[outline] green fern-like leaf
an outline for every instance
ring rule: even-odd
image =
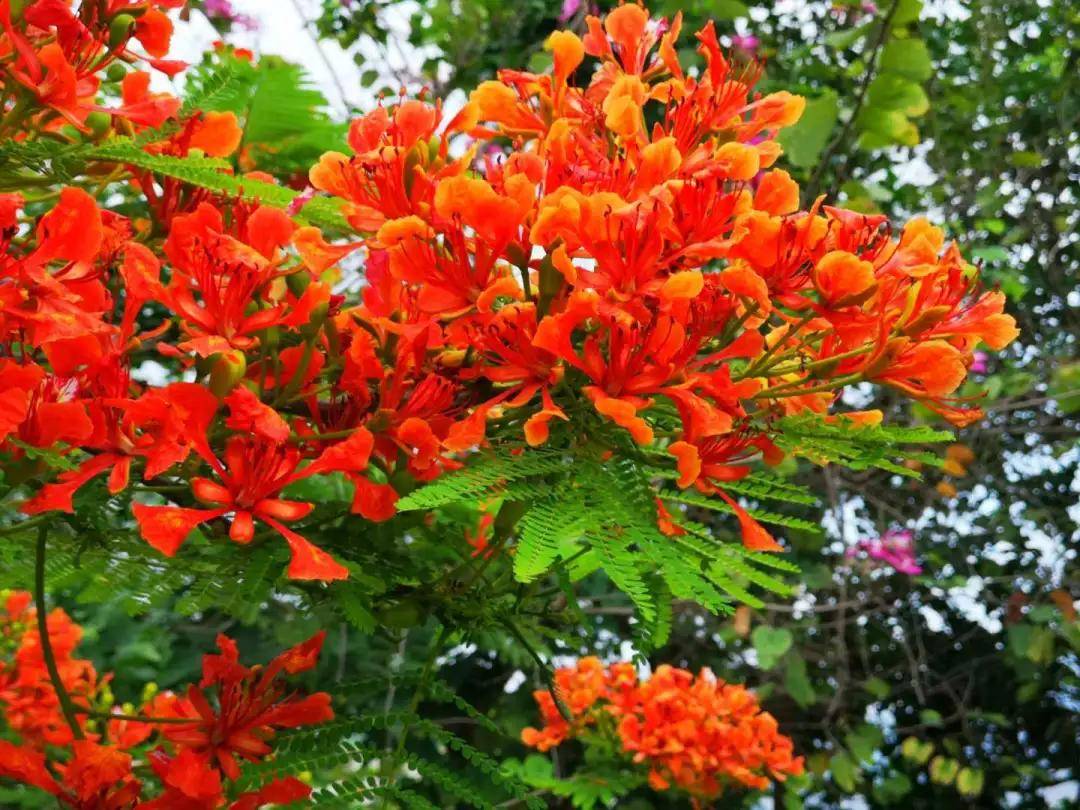
[[[534,502],[516,525],[520,536],[513,562],[515,578],[521,582],[529,582],[547,571],[560,556],[566,543],[579,537],[597,523],[575,487],[564,486],[558,488],[554,495]]]
[[[779,432],[775,441],[780,448],[793,455],[800,455],[820,464],[834,462],[855,470],[876,468],[900,475],[917,478],[919,473],[898,462],[911,459],[923,464],[940,466],[941,459],[917,446],[954,440],[954,434],[928,427],[874,426],[827,422],[820,415],[798,415],[784,418],[778,422]]]
[[[525,450],[520,455],[492,454],[479,458],[461,470],[445,475],[405,496],[397,504],[399,511],[425,510],[467,500],[472,500],[499,492],[502,485],[519,480],[568,470],[570,461],[562,452],[543,450]]]
[[[755,508],[747,508],[746,511],[757,520],[761,522],[813,533],[821,533],[820,525],[804,519]],[[735,510],[726,502],[718,498],[711,498],[691,490],[683,490],[676,492],[667,492],[663,494],[667,499],[705,509],[733,514]]]

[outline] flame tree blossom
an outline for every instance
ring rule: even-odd
[[[602,19],[589,15],[585,36],[561,30],[549,38],[554,68],[544,75],[506,69],[474,90],[463,110],[447,121],[439,104],[416,98],[379,106],[348,129],[349,153],[326,153],[310,171],[311,186],[338,199],[355,238],[337,245],[281,208],[186,192],[182,183],[134,175],[168,232],[153,239],[76,187],[63,189],[54,207],[33,222],[18,195],[5,195],[0,206],[1,457],[23,465],[29,447],[65,458],[66,468],[31,479],[24,514],[71,511],[77,491],[104,476],[110,496],[149,486],[170,493],[166,504],[137,495],[131,508],[144,539],[166,556],[176,554],[197,525],[216,538],[247,544],[276,534],[289,545],[291,578],[329,581],[348,577],[348,566],[304,537],[305,519],[317,520],[316,504],[288,497],[289,486],[312,475],[341,474],[354,486],[353,512],[375,522],[393,517],[401,481],[425,482],[468,463],[470,450],[493,443],[488,425],[499,424],[497,442],[574,447],[587,437],[617,450],[622,434],[672,466],[679,486],[717,496],[733,511],[745,546],[775,552],[782,547],[727,490],[759,461],[776,465],[784,456],[774,440],[778,416],[831,413],[844,386],[864,380],[888,386],[962,426],[980,418],[979,409],[955,394],[982,348],[1001,349],[1017,335],[1000,291],[982,289],[976,271],[938,229],[920,218],[895,231],[882,219],[812,202],[801,209],[798,186],[776,163],[782,151],[775,135],[800,117],[805,100],[786,92],[756,92],[757,65],[729,62],[710,23],[695,35],[704,69],[688,72],[678,58],[682,19],[656,20],[641,6],[625,4]],[[144,148],[154,154],[229,154],[238,147],[239,127],[227,114],[197,114]],[[133,357],[151,352],[187,373],[187,380],[156,388],[132,379]],[[333,293],[336,263],[357,251],[365,257],[366,285],[358,297]],[[134,34],[151,50],[168,45],[152,7],[140,16]],[[35,46],[52,47],[14,24],[4,30],[28,70]],[[48,18],[59,43],[68,25],[92,31],[96,21]],[[844,414],[856,423],[880,421],[873,412]],[[147,325],[138,315],[150,305],[160,321]],[[670,513],[657,519],[676,534]],[[582,76],[587,55],[596,69]],[[13,238],[26,225],[32,238]]]

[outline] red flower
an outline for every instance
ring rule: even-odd
[[[234,436],[226,441],[223,463],[200,443],[193,446],[215,470],[221,482],[199,477],[191,479],[192,491],[196,499],[213,508],[201,509],[133,504],[133,510],[144,539],[167,556],[173,556],[194,527],[232,512],[229,536],[234,542],[247,543],[254,538],[254,521],[258,519],[268,524],[286,539],[293,554],[287,573],[291,578],[329,580],[347,578],[348,570],[323,551],[283,525],[282,521],[291,522],[305,517],[314,507],[313,503],[284,500],[277,496],[289,484],[313,475],[336,471],[357,472],[366,468],[373,445],[373,437],[365,428],[358,428],[347,438],[324,449],[317,458],[302,467],[305,458],[297,446],[283,441],[288,435],[288,427],[275,412],[241,386],[227,399],[230,415],[226,423],[251,434]]]
[[[78,810],[130,810],[135,807],[142,786],[132,774],[132,756],[111,746],[102,745],[90,740],[79,740],[71,743],[72,757],[70,761],[56,768],[60,773],[59,780],[48,770],[44,754],[0,740],[0,775],[37,787],[55,796],[65,806]]]
[[[192,719],[192,724],[168,724],[161,729],[163,736],[180,749],[208,759],[230,779],[235,780],[240,774],[237,757],[253,762],[258,761],[271,752],[270,742],[276,730],[324,722],[333,718],[329,694],[319,692],[303,698],[288,691],[282,676],[299,673],[315,666],[325,634],[321,632],[306,641],[284,652],[264,667],[248,668],[239,663],[238,651],[234,642],[220,634],[217,641],[221,654],[204,656],[203,677],[198,687],[190,686],[185,697],[161,697],[153,705],[156,715]],[[213,706],[206,690],[215,686],[217,708]],[[189,754],[187,762],[194,763]]]
[[[28,746],[43,748],[47,745],[68,745],[73,739],[73,734],[64,717],[44,661],[36,620],[36,611],[29,607],[30,595],[20,591],[7,599],[4,613],[0,614],[0,640],[9,639],[17,646],[11,664],[0,664],[0,707],[8,727],[17,732]],[[97,698],[101,683],[92,662],[72,656],[82,637],[82,628],[73,622],[62,609],[56,609],[47,616],[47,625],[61,681],[77,706],[85,707]]]

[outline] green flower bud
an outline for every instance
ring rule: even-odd
[[[123,46],[130,37],[133,32],[135,23],[135,19],[131,14],[118,14],[111,22],[109,28],[109,45],[111,49],[116,49]]]
[[[312,308],[311,316],[308,325],[303,330],[305,334],[310,335],[315,333],[321,328],[325,321],[329,312],[329,305],[326,303],[321,303]]]
[[[299,297],[304,293],[311,282],[311,274],[305,269],[301,268],[296,272],[291,273],[285,276],[286,283],[289,289],[295,296]]]
[[[228,395],[243,378],[247,369],[246,358],[243,353],[237,350],[231,350],[215,355],[209,378],[209,387],[212,393],[220,399]]]
[[[101,111],[93,111],[86,117],[85,124],[89,129],[93,139],[98,140],[105,136],[112,128],[112,117],[109,113]]]
[[[106,77],[109,82],[121,82],[127,74],[127,71],[123,64],[119,62],[114,62],[106,69]]]

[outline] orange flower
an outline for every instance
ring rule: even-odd
[[[824,301],[834,308],[859,304],[875,291],[876,285],[873,265],[846,251],[831,251],[823,256],[816,265],[814,271],[815,283]]]
[[[545,43],[545,47],[552,51],[554,65],[553,72],[556,82],[565,83],[568,78],[578,67],[584,59],[585,49],[581,39],[571,31],[556,31],[550,35]]]
[[[204,114],[190,133],[188,149],[199,149],[207,155],[214,157],[225,157],[232,154],[239,145],[243,134],[235,114],[231,111],[221,112],[210,111]]]
[[[632,664],[616,663],[605,669],[596,658],[582,658],[575,667],[556,670],[556,692],[562,696],[571,721],[561,716],[549,691],[533,693],[545,722],[544,729],[527,728],[521,733],[524,744],[545,751],[579,735],[607,714],[617,719],[616,744],[636,762],[649,768],[649,783],[655,790],[680,789],[699,799],[715,799],[732,783],[765,790],[771,778],[780,781],[803,772],[803,758],[794,756],[792,740],[780,733],[772,715],[761,711],[755,696],[744,688],[719,681],[709,670],[702,670],[697,677],[685,670],[661,664],[647,681],[639,682]]]
[[[871,372],[871,378],[882,381],[915,397],[937,399],[953,393],[965,378],[967,370],[960,352],[944,340],[937,340],[915,343],[906,338],[897,338],[888,344],[878,362],[887,361],[880,371]]]

